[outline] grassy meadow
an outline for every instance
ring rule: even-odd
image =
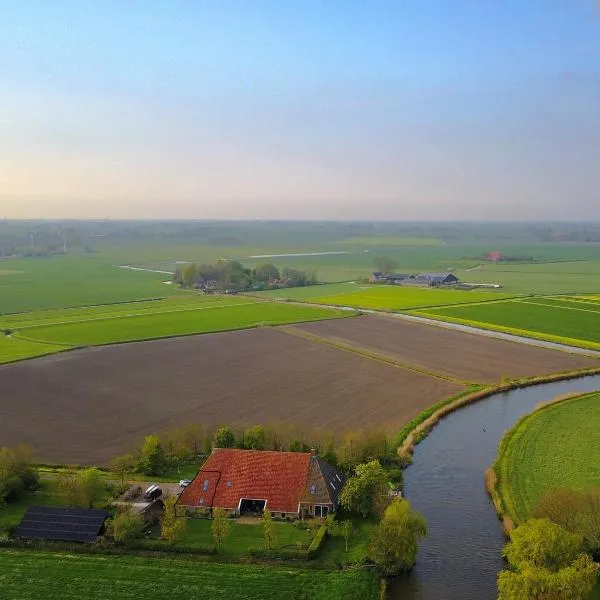
[[[401,310],[468,303],[486,302],[506,299],[507,295],[497,291],[467,290],[445,290],[430,288],[421,288],[376,284],[345,283],[263,292],[266,296],[277,298],[291,298],[313,303],[330,305],[382,310]]]
[[[600,391],[561,401],[541,408],[524,418],[509,432],[501,443],[498,457],[495,466],[499,481],[498,489],[509,516],[517,523],[529,518],[540,495],[555,488],[564,486],[574,489],[580,489],[594,485],[600,485]]]
[[[343,317],[349,313],[320,307],[268,302],[222,296],[217,300],[190,302],[161,302],[159,307],[150,308],[146,305],[138,312],[137,303],[127,306],[111,307],[103,313],[97,306],[90,309],[89,318],[85,319],[86,311],[82,309],[76,311],[76,320],[69,320],[71,310],[66,310],[67,318],[63,321],[58,311],[52,311],[50,318],[45,310],[40,313],[40,325],[36,325],[36,313],[31,313],[16,322],[17,326],[11,325],[13,333],[9,339],[18,342],[13,351],[18,354],[21,342],[33,352],[38,342],[40,354],[50,352],[53,344],[60,350],[69,346],[74,347],[107,344],[166,337],[241,329],[263,325],[274,325]],[[14,360],[10,346],[3,354],[6,360]]]
[[[420,315],[513,333],[541,339],[596,349],[600,349],[600,301],[581,301],[564,297],[558,298],[535,297],[510,300],[492,303],[473,304],[466,306],[449,306],[416,311]]]
[[[175,558],[145,558],[134,556],[113,556],[0,549],[0,586],[4,598],[24,600],[65,600],[85,598],[89,600],[103,599],[122,600],[153,597],[167,597],[174,600],[188,600],[192,598],[218,600],[241,598],[245,600],[262,600],[266,598],[288,600],[378,600],[379,580],[375,574],[363,570],[337,571],[308,570],[267,565],[222,564]]]

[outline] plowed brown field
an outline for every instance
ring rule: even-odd
[[[380,425],[392,433],[425,408],[462,390],[461,386],[295,337],[275,329],[268,328],[85,349],[0,367],[0,445],[29,443],[42,461],[65,463],[102,463],[128,448],[132,441],[144,434],[176,425],[198,422],[208,425],[226,423],[247,424],[287,421],[340,431]],[[344,319],[349,324],[363,319]]]
[[[430,371],[451,376],[464,381],[497,382],[504,376],[517,377],[532,376],[599,366],[599,360],[556,350],[546,349],[459,331],[455,331],[438,326],[414,323],[396,318],[367,315],[341,321],[332,320],[298,325],[293,327],[313,334],[392,358],[404,364],[409,364]]]

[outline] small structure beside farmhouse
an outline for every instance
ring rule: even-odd
[[[418,275],[410,274],[385,274],[378,272],[374,272],[368,280],[372,283],[378,283],[393,284],[417,287],[435,287],[456,285],[460,283],[458,278],[451,273],[447,272],[419,273]]]
[[[215,448],[194,479],[182,492],[176,504],[177,513],[193,516],[208,516],[214,507],[223,508],[233,515],[259,515],[267,507],[274,516],[284,518],[324,517],[337,509],[344,479],[341,473],[314,453],[304,453]]]

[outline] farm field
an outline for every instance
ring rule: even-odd
[[[600,340],[599,315],[600,302],[587,301],[581,302],[566,297],[556,298],[539,297],[505,301],[501,302],[466,306],[452,306],[415,311],[416,314],[509,332],[594,349],[600,349]]]
[[[57,308],[118,302],[160,297],[177,293],[173,289],[161,282],[169,279],[169,275],[147,272],[134,272],[117,268],[112,258],[98,254],[89,255],[72,255],[25,259],[10,259],[2,261],[2,269],[17,271],[16,273],[0,277],[0,314],[52,308]]]
[[[537,410],[520,421],[507,435],[501,444],[495,468],[500,480],[499,490],[509,514],[517,522],[528,519],[540,495],[554,488],[564,486],[578,490],[593,485],[600,485],[600,391],[559,402]]]
[[[327,318],[346,317],[348,313],[317,307],[267,302],[249,302],[235,298],[230,302],[226,297],[220,302],[199,304],[195,307],[179,308],[175,306],[170,311],[130,316],[113,315],[109,318],[95,318],[85,321],[35,327],[31,326],[17,330],[16,335],[25,339],[76,346],[99,345],[147,339],[232,330],[264,325],[273,325]]]
[[[504,377],[516,378],[600,366],[600,360],[554,350],[545,349],[429,325],[410,322],[392,317],[366,315],[342,321],[330,321],[297,325],[295,328],[329,339],[342,342],[368,351],[394,358],[404,364],[408,364],[465,381],[492,383],[498,382]]]
[[[465,387],[455,383],[394,366],[296,337],[273,328],[258,329],[91,348],[0,366],[3,398],[14,399],[3,403],[3,417],[0,421],[0,438],[8,446],[24,442],[32,445],[41,462],[68,464],[101,464],[127,449],[140,436],[169,426],[197,422],[211,427],[224,423],[246,425],[258,423],[292,422],[333,432],[378,427],[394,434],[409,420],[436,402],[461,392]]]
[[[149,597],[166,597],[177,600],[202,599],[212,600],[240,598],[247,600],[263,600],[267,598],[286,600],[374,600],[378,599],[379,581],[375,574],[365,571],[321,571],[258,565],[226,564],[179,559],[162,559],[127,556],[110,556],[5,550],[0,550],[0,584],[6,600],[64,600],[85,598],[89,600],[130,600]]]
[[[42,343],[21,339],[14,336],[5,336],[0,333],[0,364],[38,356],[54,353],[66,348],[60,345],[47,343]]]
[[[372,285],[364,284],[337,284],[330,286],[326,285],[309,288],[296,288],[282,291],[266,292],[264,294],[299,299],[320,304],[384,310],[404,310],[414,308],[483,302],[501,300],[511,296],[497,291],[465,290],[444,290],[428,288],[416,288],[376,284]],[[318,291],[319,295],[313,295]]]

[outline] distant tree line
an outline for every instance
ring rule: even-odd
[[[201,264],[191,263],[177,269],[174,275],[174,282],[186,288],[194,288],[209,291],[222,291],[231,289],[237,291],[258,290],[313,285],[318,283],[316,272],[307,272],[289,268],[285,268],[280,271],[274,264],[266,263],[257,265],[254,269],[246,268],[238,261],[232,260],[220,260],[213,264]]]

